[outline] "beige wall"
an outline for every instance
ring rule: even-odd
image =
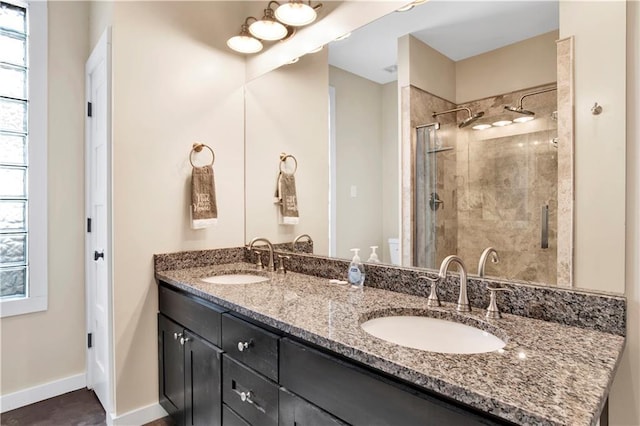
[[[110,1],[91,0],[89,3],[90,6],[89,11],[89,45],[92,50],[99,40],[102,34],[108,26],[112,25],[114,2]]]
[[[400,117],[398,84],[395,80],[382,86],[382,207],[382,246],[379,251],[381,262],[391,263],[388,241],[389,238],[399,238],[400,229],[399,224],[400,197],[399,193],[400,183],[399,159],[400,145],[399,123]]]
[[[449,101],[455,102],[456,92],[456,63],[444,55],[410,35],[405,35],[398,40],[398,65],[399,87],[405,87],[410,85]]]
[[[640,256],[640,124],[638,120],[640,113],[640,3],[632,1],[627,3],[627,124],[626,164],[627,198],[626,216],[627,221],[626,260],[626,291],[628,315],[627,320],[627,339],[626,348],[610,396],[610,424],[614,426],[631,426],[640,425],[640,352],[640,264],[638,260]]]
[[[575,2],[562,1],[560,5],[560,38],[575,36],[575,207],[575,236],[574,287],[620,292],[624,292],[625,186],[625,35],[625,1]],[[591,114],[591,108],[596,101],[603,107],[603,114],[596,116]]]
[[[246,101],[246,157],[245,161],[246,175],[246,228],[245,237],[247,241],[255,237],[265,237],[274,243],[291,242],[296,235],[303,233],[311,235],[314,241],[314,253],[325,255],[328,251],[328,219],[327,198],[329,182],[328,165],[328,91],[327,50],[321,52],[303,57],[298,63],[282,67],[248,83],[245,89]],[[299,165],[295,175],[299,214],[299,225],[278,225],[278,207],[273,201],[280,161],[278,155],[283,152],[295,156]]]
[[[229,34],[235,32],[245,13],[243,2],[115,2],[113,13],[113,131],[114,323],[116,398],[117,415],[157,402],[157,288],[152,269],[152,255],[156,253],[243,245],[244,240],[243,109],[244,62],[242,56],[231,53],[224,45]],[[189,186],[190,174],[189,153],[194,140],[208,144],[216,153],[215,171],[219,224],[204,230],[191,230],[189,224]]]
[[[371,251],[370,246],[382,247],[382,211],[383,207],[382,176],[382,85],[335,67],[329,66],[329,84],[335,88],[336,122],[336,240],[336,257],[351,259],[353,255],[350,248],[361,248],[360,255],[363,260],[367,260]],[[351,193],[353,186],[357,192],[354,198]]]
[[[88,4],[84,2],[69,2],[57,1],[48,3],[48,73],[48,269],[48,311],[0,319],[2,353],[0,383],[1,393],[4,395],[85,372],[85,347],[86,337],[84,279],[84,105],[84,65],[88,55]]]
[[[455,63],[455,98],[457,104],[467,102],[527,88],[556,82],[556,41],[558,37],[558,31],[553,31],[548,33],[462,60]]]

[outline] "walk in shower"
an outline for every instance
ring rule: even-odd
[[[474,273],[480,255],[486,247],[493,246],[500,254],[501,263],[487,265],[487,274],[512,279],[550,283],[557,281],[558,148],[555,87],[541,90],[516,92],[503,96],[478,101],[421,117],[430,123],[414,126],[412,213],[411,261],[413,266],[436,269],[446,256],[456,254],[464,260],[470,273]],[[447,116],[434,118],[449,112],[459,112],[454,116]],[[522,98],[527,99],[527,112],[522,107]],[[519,97],[519,109],[504,106],[515,105]],[[422,93],[422,99],[431,95]]]

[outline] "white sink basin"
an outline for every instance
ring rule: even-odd
[[[251,284],[265,282],[269,280],[269,278],[263,276],[247,274],[227,274],[223,275],[219,275],[203,278],[201,280],[208,283],[215,284]]]
[[[378,338],[403,346],[433,352],[455,354],[469,354],[490,352],[503,348],[507,343],[492,334],[474,327],[455,322],[422,316],[387,316],[366,321],[360,325],[366,332]]]

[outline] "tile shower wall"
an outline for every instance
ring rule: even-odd
[[[556,91],[525,98],[524,108],[536,112],[535,120],[479,131],[468,127],[458,130],[457,123],[467,117],[466,112],[438,116],[437,120],[441,125],[438,135],[440,144],[455,149],[429,154],[435,156],[436,178],[436,191],[443,203],[435,213],[435,240],[418,252],[418,266],[437,268],[444,257],[456,253],[466,262],[469,271],[475,272],[475,265],[484,248],[492,246],[499,252],[501,260],[498,264],[487,263],[486,275],[510,279],[555,284],[557,280],[557,233],[558,207],[557,196],[558,178],[556,137],[557,125],[552,113],[556,110]],[[455,104],[414,87],[410,86],[403,89],[403,109],[406,129],[436,121],[432,116],[433,112],[456,108]],[[473,112],[484,111],[485,116],[474,124],[491,123],[506,119],[511,120],[522,116],[505,110],[504,105],[517,105],[522,95],[541,88],[536,87],[467,103],[458,106],[470,108]],[[428,242],[433,230],[417,223],[419,216],[404,212],[405,221],[410,216],[412,226],[417,226],[417,238]],[[541,222],[542,208],[549,205],[548,248],[541,248]],[[414,177],[417,188],[429,181],[419,173]],[[415,129],[410,136],[412,153],[415,153],[417,139]],[[415,197],[411,195],[411,209],[415,206]],[[403,246],[413,248],[408,238]],[[412,256],[404,261],[413,264]],[[427,187],[427,195],[433,190]]]
[[[456,161],[456,129],[455,114],[449,114],[440,116],[436,119],[432,117],[433,113],[455,108],[455,104],[412,86],[405,89],[408,96],[408,105],[410,112],[410,128],[414,130],[418,126],[438,121],[441,126],[436,133],[440,144],[444,147],[452,147],[454,150],[426,153],[426,160],[436,167],[436,183],[435,188],[428,188],[425,192],[427,197],[435,190],[443,204],[435,211],[427,210],[435,216],[435,228],[415,224],[417,232],[416,239],[425,242],[429,242],[424,249],[417,252],[418,262],[415,266],[437,268],[445,256],[456,252],[457,240],[457,202],[455,181]],[[428,183],[426,177],[419,174],[416,178],[416,185],[423,185]],[[412,148],[415,153],[417,138],[415,130],[411,136]],[[435,245],[431,242],[435,236]]]
[[[499,252],[501,262],[494,264],[488,261],[486,271],[487,275],[520,280],[556,284],[557,266],[557,184],[558,180],[557,155],[557,121],[555,117],[557,93],[553,91],[525,98],[524,109],[536,112],[534,120],[480,131],[467,127],[458,131],[456,184],[458,237],[457,244],[457,254],[474,266],[472,259],[477,261],[484,248],[492,246]],[[473,124],[492,123],[501,120],[511,120],[523,116],[503,109],[505,105],[517,105],[522,95],[541,88],[537,87],[460,105],[474,111],[485,111],[485,116]],[[548,230],[548,248],[542,248],[541,240],[542,206],[549,206]]]

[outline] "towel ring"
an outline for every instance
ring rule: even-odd
[[[193,168],[197,167],[193,162],[193,156],[194,152],[198,153],[202,151],[203,148],[207,148],[210,152],[212,156],[212,158],[211,162],[208,166],[213,166],[215,159],[215,154],[212,148],[205,144],[199,143],[194,143],[192,147],[192,149],[190,153],[189,160]]]
[[[286,161],[289,157],[290,158],[294,161],[294,168],[293,172],[290,173],[294,175],[296,171],[298,166],[297,159],[292,155],[281,153],[279,159],[280,157],[280,164],[279,168],[281,173],[286,173],[284,169],[283,171],[283,166],[286,165]]]

